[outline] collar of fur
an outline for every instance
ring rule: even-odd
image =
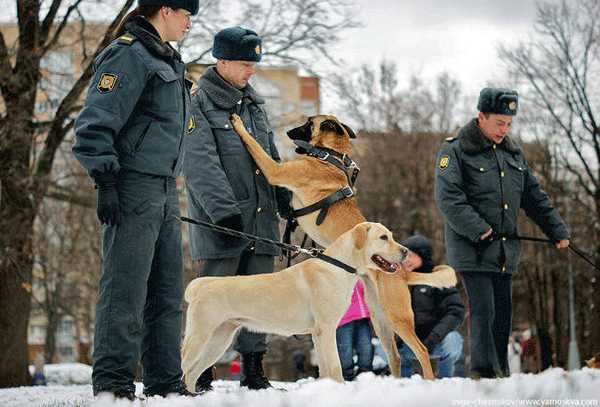
[[[142,16],[136,16],[125,25],[125,30],[135,36],[151,53],[160,58],[169,61],[174,59],[182,63],[181,55],[167,42],[163,42],[160,37],[160,35],[156,29],[147,19]]]
[[[264,99],[257,94],[253,87],[249,84],[242,90],[236,88],[229,83],[219,75],[216,69],[216,66],[210,66],[199,80],[199,88],[203,89],[211,100],[220,108],[226,110],[232,110],[239,101],[246,97],[250,98],[255,104],[263,104],[265,103]]]
[[[493,142],[486,138],[481,132],[478,126],[477,118],[476,117],[460,130],[457,136],[462,150],[466,153],[472,155],[477,154],[492,148]],[[518,153],[521,151],[520,147],[507,135],[499,146],[499,147],[513,154]]]

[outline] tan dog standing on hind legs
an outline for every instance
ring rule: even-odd
[[[243,141],[258,166],[271,184],[285,187],[293,193],[292,204],[295,210],[305,207],[321,200],[348,185],[348,175],[327,161],[308,155],[301,155],[295,160],[279,163],[273,160],[247,131],[238,116],[234,114],[231,119],[233,126]],[[407,284],[414,284],[415,275],[411,273],[374,273],[371,279],[365,280],[365,291],[373,325],[387,355],[392,375],[400,377],[400,360],[393,335],[414,323]],[[365,220],[354,198],[348,197],[333,204],[321,224],[317,224],[318,211],[299,217],[297,221],[306,233],[319,245],[326,247],[343,233]],[[336,153],[344,159],[351,153],[350,138],[356,137],[351,129],[332,116],[316,116],[308,119],[306,124],[289,132],[291,138],[308,142],[312,146]],[[424,349],[426,357],[418,358],[423,370],[425,378],[434,378],[426,347],[418,340],[414,355],[422,355]],[[445,272],[454,272],[449,268]],[[404,312],[411,309],[411,313]]]
[[[185,337],[182,352],[182,367],[186,384],[192,388],[200,374],[219,359],[229,346],[238,330],[243,327],[252,330],[288,336],[295,334],[311,334],[318,356],[320,373],[324,376],[342,382],[343,378],[336,345],[336,326],[346,309],[358,278],[366,282],[381,274],[395,273],[408,250],[394,241],[391,232],[381,224],[364,222],[344,233],[327,248],[324,253],[356,269],[354,274],[321,259],[309,259],[277,273],[246,276],[220,277],[203,277],[193,280],[186,289],[185,298],[188,303]],[[420,343],[415,333],[409,297],[403,297],[409,304],[399,312],[393,311],[406,323],[399,325],[399,336],[413,349],[420,360],[427,358],[427,352]],[[413,273],[414,284],[429,284],[439,288],[453,286],[457,282],[454,273],[419,274]],[[405,283],[402,291],[394,292],[395,296],[409,293]],[[266,295],[255,296],[256,291]]]

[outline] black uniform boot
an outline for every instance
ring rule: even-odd
[[[214,379],[214,371],[216,367],[212,366],[208,368],[201,374],[196,383],[196,389],[195,389],[198,394],[202,394],[214,390],[211,384]]]
[[[273,387],[270,383],[268,379],[264,374],[262,363],[263,356],[265,352],[254,352],[250,353],[242,353],[242,366],[243,376],[240,381],[240,386],[245,386],[252,390],[268,389]]]
[[[188,390],[183,382],[179,382],[174,385],[161,389],[158,391],[148,391],[144,390],[144,394],[148,397],[160,396],[165,398],[171,395],[177,395],[189,397],[194,397],[199,395],[197,393],[193,393]]]

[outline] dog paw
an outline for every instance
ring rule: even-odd
[[[237,114],[233,113],[230,117],[230,120],[236,132],[239,134],[242,132],[246,131],[245,127],[241,119]]]

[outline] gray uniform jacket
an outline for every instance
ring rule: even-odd
[[[138,24],[128,24],[128,33],[115,40],[98,55],[94,62],[94,75],[89,88],[85,105],[75,123],[76,142],[73,148],[73,153],[94,179],[111,174],[116,177],[121,170],[138,172],[153,175],[175,177],[181,172],[184,136],[194,130],[195,125],[191,115],[189,90],[191,83],[184,78],[185,67],[178,53],[167,44],[161,43],[155,36],[151,24],[137,18]]]
[[[448,138],[440,150],[436,162],[435,201],[445,220],[445,235],[448,263],[458,271],[465,272],[479,271],[515,273],[518,267],[520,252],[520,241],[508,237],[517,234],[517,218],[520,207],[536,223],[549,238],[556,241],[568,238],[569,234],[566,226],[555,209],[525,160],[521,149],[507,136],[500,145],[495,145],[481,134],[475,118],[460,130],[457,138]],[[492,227],[496,238],[491,241],[480,242],[479,238]]]
[[[215,223],[237,214],[242,214],[245,232],[278,241],[280,236],[278,214],[289,206],[289,193],[286,189],[272,187],[258,168],[239,137],[232,128],[229,115],[234,112],[240,115],[246,127],[268,154],[276,160],[280,159],[274,141],[274,135],[263,108],[264,101],[249,84],[242,90],[238,90],[221,78],[214,67],[210,67],[200,79],[198,93],[192,98],[192,109],[196,119],[197,129],[187,141],[184,168],[190,217]],[[203,227],[190,225],[191,254],[194,260],[236,257],[248,246],[248,242],[240,240],[237,244],[232,244],[231,240],[224,239],[223,235]],[[254,250],[256,254],[278,255],[280,251],[277,247],[269,244],[257,243]]]

